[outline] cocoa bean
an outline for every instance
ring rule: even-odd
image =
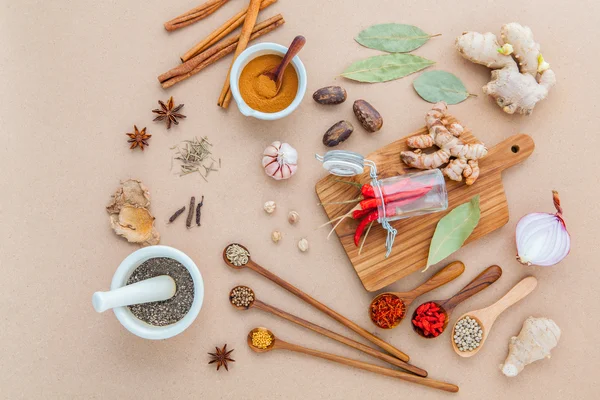
[[[329,147],[333,147],[344,141],[348,139],[352,133],[354,129],[351,123],[347,121],[342,120],[333,125],[332,127],[327,130],[323,137],[323,144]]]
[[[375,132],[380,130],[383,124],[383,120],[381,116],[377,110],[370,104],[364,100],[356,100],[353,105],[353,111],[357,118],[365,129],[370,132]]]
[[[313,95],[313,98],[317,103],[327,105],[332,105],[339,104],[345,101],[347,97],[347,94],[344,88],[337,86],[328,86],[317,90]]]

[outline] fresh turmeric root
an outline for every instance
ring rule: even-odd
[[[517,23],[510,23],[503,26],[501,30],[502,45],[493,33],[466,32],[456,39],[456,47],[462,56],[472,62],[486,66],[493,70],[491,74],[492,80],[483,88],[483,92],[491,96],[504,111],[509,114],[517,113],[526,115],[530,115],[538,102],[546,98],[550,89],[556,82],[556,76],[540,53],[540,45],[534,41],[532,30]]]
[[[410,167],[421,169],[434,169],[447,164],[442,170],[443,174],[452,180],[459,181],[464,177],[467,185],[471,185],[477,180],[479,173],[478,159],[483,158],[488,152],[483,144],[465,144],[459,138],[464,129],[459,123],[447,124],[445,120],[447,109],[446,103],[441,102],[436,104],[426,115],[426,122],[429,134],[414,136],[407,139],[407,146],[418,150],[412,151],[403,151],[400,156],[402,161]],[[421,149],[431,148],[434,144],[440,149],[430,154],[421,153]]]

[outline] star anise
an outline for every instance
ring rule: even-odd
[[[153,121],[159,121],[166,120],[167,129],[170,129],[172,123],[178,125],[179,123],[178,118],[182,119],[186,118],[186,116],[177,112],[185,105],[181,104],[175,107],[172,95],[168,100],[166,106],[160,99],[158,102],[162,109],[155,109],[151,111],[159,115]]]
[[[147,141],[152,135],[146,134],[146,127],[139,131],[136,125],[134,125],[134,133],[126,133],[130,138],[127,143],[131,143],[130,149],[134,149],[134,148],[139,146],[143,152],[145,146],[149,146]]]
[[[212,356],[211,361],[207,364],[217,363],[217,372],[222,365],[228,372],[228,362],[235,362],[235,360],[231,359],[229,355],[234,351],[233,349],[228,351],[226,349],[227,345],[226,343],[222,349],[215,347],[217,353],[207,353]]]

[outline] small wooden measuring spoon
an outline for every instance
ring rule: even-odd
[[[418,297],[447,283],[453,280],[459,276],[464,272],[465,267],[463,263],[459,261],[451,263],[442,269],[415,289],[407,292],[384,292],[374,298],[369,307],[369,315],[373,323],[378,327],[384,329],[393,329],[405,318],[409,305]],[[392,326],[388,327],[383,327],[377,324],[374,319],[371,311],[374,303],[384,295],[390,295],[400,299],[404,306],[404,315],[393,322]]]
[[[501,313],[511,306],[524,298],[532,292],[537,287],[537,278],[530,276],[525,278],[518,283],[501,298],[492,305],[485,308],[466,313],[457,319],[452,330],[451,341],[455,352],[462,357],[471,357],[478,353],[487,338],[496,319]],[[460,351],[454,341],[454,332],[456,327],[456,323],[467,316],[475,319],[479,324],[483,333],[481,341],[478,347],[471,351]]]
[[[358,342],[303,319],[260,301],[256,297],[254,291],[250,288],[246,286],[237,286],[231,290],[229,297],[231,305],[238,310],[247,310],[251,308],[255,308],[275,315],[327,337],[370,355],[379,359],[423,377],[427,377],[427,371],[407,363],[403,361]],[[248,306],[239,305],[235,305],[232,300],[232,291],[239,287],[248,289],[252,294],[253,299]]]
[[[458,392],[458,386],[448,383],[410,374],[408,373],[387,368],[376,365],[331,354],[289,343],[275,337],[273,333],[265,328],[259,327],[250,331],[247,338],[248,345],[254,351],[258,353],[262,353],[278,349],[283,350],[287,350],[305,354],[335,362],[345,365],[396,378],[430,387],[436,389],[452,392]],[[271,336],[272,342],[265,348],[259,348],[254,346],[252,342],[252,334],[258,331],[265,331]]]
[[[502,274],[502,270],[499,266],[495,265],[487,268],[455,295],[448,299],[444,300],[436,300],[425,302],[428,303],[433,302],[439,306],[441,311],[445,314],[444,324],[442,329],[442,333],[446,330],[449,320],[450,315],[457,305],[488,287],[497,280],[499,279]],[[421,337],[428,338],[435,338],[435,336],[426,336],[421,329],[412,323],[413,328]],[[416,309],[412,316],[411,321],[415,319],[416,315]]]
[[[265,72],[261,75],[265,75],[276,83],[276,93],[278,93],[281,87],[284,73],[287,67],[291,61],[298,53],[303,47],[307,40],[302,36],[296,36],[293,40],[288,49],[285,55],[282,60],[278,66],[268,71]]]
[[[249,255],[247,260],[244,264],[236,265],[231,262],[227,257],[227,249],[234,245],[239,246],[249,254],[248,249],[239,244],[231,244],[226,246],[223,252],[223,259],[228,266],[235,269],[239,269],[248,268],[260,274],[314,307],[328,316],[342,324],[389,353],[401,360],[407,362],[409,361],[409,356],[388,343],[377,337],[365,329],[323,304],[289,283],[253,261]]]

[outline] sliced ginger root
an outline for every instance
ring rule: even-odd
[[[550,358],[550,352],[557,345],[561,335],[560,329],[555,322],[547,318],[541,318],[529,317],[524,323],[519,335],[510,339],[509,346],[509,353],[504,363],[499,367],[507,377],[513,377],[519,374],[523,370],[525,366],[543,358]]]
[[[487,155],[487,150],[483,144],[465,144],[459,137],[465,129],[459,123],[448,124],[446,118],[447,106],[445,102],[436,103],[426,116],[426,122],[429,134],[414,136],[407,139],[407,146],[418,150],[401,152],[401,160],[410,167],[421,169],[435,169],[447,164],[441,172],[450,179],[456,181],[461,181],[464,176],[466,184],[471,186],[479,176],[478,160]],[[440,149],[430,154],[421,153],[421,149],[431,148],[434,144]]]
[[[154,218],[147,208],[150,206],[150,198],[148,189],[139,181],[130,179],[121,183],[121,185],[114,194],[111,202],[106,208],[109,214],[111,226],[116,234],[125,238],[132,243],[138,243],[145,246],[158,244],[160,240],[160,236],[154,225]]]
[[[456,39],[456,47],[462,56],[472,62],[486,66],[493,70],[491,75],[492,79],[483,89],[484,93],[490,95],[505,112],[511,114],[517,113],[526,115],[530,115],[538,102],[546,98],[550,89],[556,82],[556,76],[545,61],[540,52],[540,45],[534,41],[532,30],[517,23],[510,23],[503,26],[501,30],[502,45],[493,33],[466,32]]]

